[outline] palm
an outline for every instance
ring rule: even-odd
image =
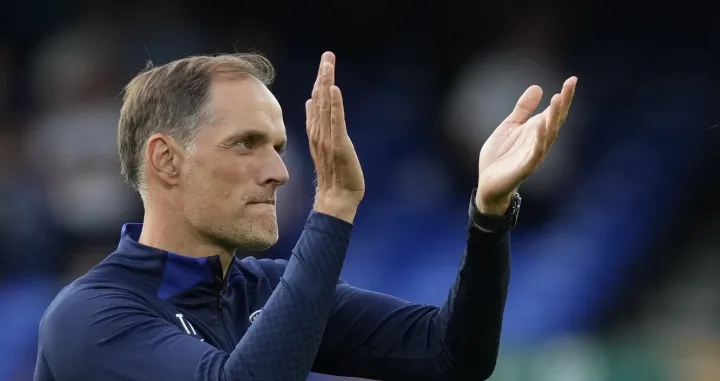
[[[553,96],[550,106],[540,114],[530,117],[539,104],[542,97],[542,90],[537,86],[530,87],[520,98],[514,110],[498,127],[488,139],[480,152],[478,168],[479,172],[478,197],[489,203],[508,199],[521,182],[533,173],[543,160],[567,115],[574,91],[576,80],[573,76],[565,82],[562,93]]]

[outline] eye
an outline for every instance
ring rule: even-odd
[[[257,140],[250,137],[241,140],[236,143],[236,145],[243,149],[253,149],[256,145],[256,141]]]

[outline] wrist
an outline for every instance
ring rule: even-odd
[[[354,220],[360,202],[354,198],[346,197],[320,195],[316,197],[313,208],[317,212],[325,214],[342,220],[352,224]]]
[[[512,195],[499,199],[491,200],[484,200],[478,196],[476,196],[475,201],[475,205],[478,211],[484,215],[493,216],[502,216],[506,214],[509,208],[512,199]]]

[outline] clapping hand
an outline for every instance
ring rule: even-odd
[[[531,117],[542,99],[543,91],[539,86],[531,86],[522,94],[510,115],[501,123],[484,144],[480,152],[478,168],[479,172],[478,189],[475,204],[482,213],[490,215],[502,215],[507,211],[513,194],[524,180],[535,172],[544,159],[568,115],[575,91],[577,81],[577,77],[570,77],[563,85],[561,93],[553,95],[549,106],[543,112]]]
[[[316,191],[315,210],[352,222],[357,208],[365,193],[365,185],[363,173],[354,147],[347,133],[342,95],[339,88],[335,85],[335,54],[326,51],[322,56],[317,78],[312,91],[312,98],[306,102],[306,127],[310,145],[310,152],[315,165],[317,187]]]

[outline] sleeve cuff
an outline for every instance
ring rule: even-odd
[[[344,240],[349,240],[353,229],[353,224],[335,217],[312,210],[306,222],[305,227]]]

